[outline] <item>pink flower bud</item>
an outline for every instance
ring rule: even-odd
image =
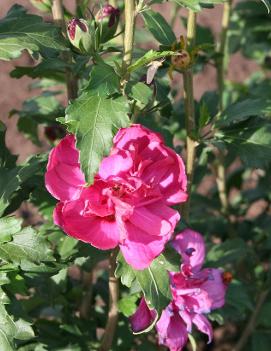
[[[70,41],[72,45],[78,49],[83,53],[90,53],[92,49],[93,43],[92,36],[90,32],[90,28],[88,23],[87,21],[83,19],[73,18],[73,19],[69,21],[67,28],[67,33]]]
[[[118,24],[120,15],[120,10],[108,4],[101,8],[98,12],[96,16],[96,22],[97,22],[99,26],[100,36],[100,42],[103,43],[113,38],[117,29]]]

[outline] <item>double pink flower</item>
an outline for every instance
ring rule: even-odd
[[[185,229],[182,233],[178,234],[173,242],[174,247],[182,257],[182,264],[178,273],[170,273],[172,300],[162,313],[160,318],[156,325],[160,344],[167,346],[172,351],[180,351],[185,345],[188,339],[188,335],[192,330],[193,324],[202,332],[208,335],[209,343],[212,339],[212,326],[204,314],[208,313],[212,310],[222,307],[225,302],[225,294],[227,285],[223,282],[223,274],[221,270],[210,268],[201,269],[205,256],[205,247],[203,239],[200,234],[189,229]],[[148,307],[144,299],[142,299],[136,313],[130,318],[132,329],[136,332],[142,331],[152,324],[156,316],[156,312]]]
[[[67,234],[103,250],[112,249],[118,244],[127,262],[136,269],[143,269],[149,266],[153,259],[162,252],[166,243],[170,238],[180,217],[177,211],[169,207],[187,200],[186,188],[187,181],[183,161],[173,150],[165,146],[161,136],[139,125],[133,125],[128,128],[120,129],[114,139],[113,147],[109,156],[103,159],[92,186],[86,186],[84,176],[80,169],[79,158],[79,153],[75,146],[75,137],[71,135],[66,136],[50,153],[45,180],[48,191],[59,201],[54,212],[54,220]]]

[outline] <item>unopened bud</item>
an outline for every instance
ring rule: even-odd
[[[86,21],[87,20],[74,18],[68,22],[67,33],[70,41],[72,45],[78,49],[81,52],[86,54],[91,52],[93,48],[93,39],[91,34],[90,31],[88,22]]]
[[[120,9],[116,8],[111,5],[107,4],[97,13],[96,18],[96,22],[99,24],[100,28],[100,42],[103,43],[111,39],[114,35],[117,29],[118,24],[120,15]]]
[[[50,12],[51,10],[52,4],[52,0],[30,0],[33,6],[34,6],[39,10],[43,12]]]

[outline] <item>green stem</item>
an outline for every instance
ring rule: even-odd
[[[228,47],[227,43],[228,39],[228,31],[230,22],[230,18],[232,5],[232,0],[228,0],[224,5],[222,23],[222,28],[219,42],[217,51],[219,55],[217,63],[217,80],[219,95],[219,112],[221,113],[225,107],[224,104],[225,77],[227,76]],[[219,151],[216,169],[216,181],[220,200],[222,209],[222,213],[228,217],[229,211],[229,205],[226,188],[226,178],[225,161],[225,157],[224,153]]]
[[[123,63],[123,69],[125,73],[125,79],[129,79],[129,75],[127,71],[128,66],[131,64],[132,60],[133,51],[134,35],[135,22],[136,8],[135,0],[125,0],[125,23],[124,42]]]
[[[58,26],[62,28],[63,35],[66,35],[66,27],[64,18],[63,1],[61,0],[53,0],[52,7],[52,13],[54,21]],[[73,76],[72,72],[68,69],[67,68],[66,75],[66,80],[67,94],[68,100],[72,100],[76,98],[77,97],[78,85],[77,79]],[[71,53],[63,52],[62,56],[63,60],[64,61],[70,63],[72,62],[72,58],[70,54]]]
[[[116,248],[111,252],[109,260],[109,306],[108,317],[104,333],[100,347],[98,351],[108,351],[111,349],[116,329],[118,320],[118,310],[119,288],[119,284],[118,280],[115,276],[116,264],[116,258],[120,249]]]
[[[188,182],[187,191],[189,196],[188,200],[184,205],[182,211],[183,216],[186,221],[189,221],[190,202],[190,198],[193,180],[193,179],[196,151],[197,142],[193,139],[192,135],[195,128],[195,109],[194,100],[193,77],[193,69],[191,68],[183,73],[184,91],[185,119],[187,135],[186,141],[187,149],[186,169]],[[196,32],[196,20],[197,18],[196,13],[190,10],[188,15],[187,32],[187,41],[188,49],[192,48],[195,44]]]

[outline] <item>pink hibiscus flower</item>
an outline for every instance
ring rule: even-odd
[[[160,344],[167,346],[172,351],[181,351],[186,344],[188,339],[188,335],[192,330],[193,324],[202,332],[208,335],[208,342],[211,342],[213,333],[211,324],[204,315],[214,309],[222,307],[225,302],[225,294],[227,286],[223,279],[223,274],[221,270],[211,268],[201,269],[203,263],[205,258],[205,247],[203,239],[200,234],[189,229],[185,229],[182,233],[178,234],[173,242],[173,247],[179,252],[182,257],[182,263],[180,272],[174,273],[170,272],[170,280],[172,296],[172,301],[162,313],[160,318],[156,325]],[[145,304],[140,303],[139,307],[135,314],[130,318],[132,329],[142,330],[140,314],[144,315],[144,327],[149,326],[146,322],[146,315],[150,326],[154,320],[154,312],[151,314],[145,311],[150,308]]]
[[[75,147],[75,137],[71,135],[66,136],[50,153],[45,180],[47,190],[59,201],[54,212],[54,220],[67,234],[103,250],[111,249],[119,245],[126,261],[136,269],[144,269],[163,251],[165,243],[169,240],[180,217],[177,211],[169,206],[186,201],[187,197],[186,190],[187,181],[183,161],[173,150],[165,146],[159,135],[139,125],[132,125],[131,127],[119,130],[114,139],[113,147],[109,156],[103,159],[93,185],[86,187],[83,174],[80,169],[79,158],[79,153]]]

